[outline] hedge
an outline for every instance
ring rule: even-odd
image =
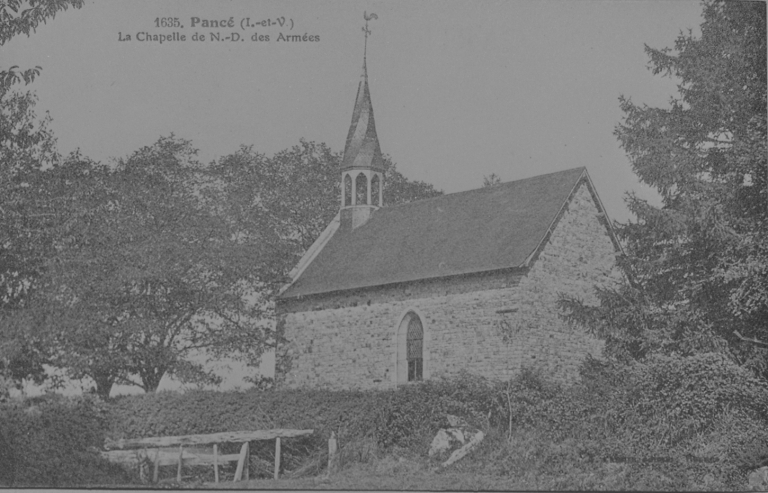
[[[132,479],[119,468],[101,459],[97,452],[103,444],[107,422],[108,411],[102,402],[90,396],[71,398],[50,395],[32,399],[12,401],[0,404],[0,487],[26,486],[73,487],[71,486],[130,484]]]

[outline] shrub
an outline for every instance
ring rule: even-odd
[[[768,390],[765,384],[721,355],[703,354],[689,357],[653,357],[642,363],[624,365],[610,361],[588,360],[581,366],[581,383],[567,388],[559,388],[534,375],[522,375],[504,385],[502,392],[512,411],[512,429],[506,431],[515,443],[508,452],[492,454],[492,470],[517,475],[529,472],[542,480],[537,485],[548,489],[577,488],[719,489],[743,487],[747,471],[756,467],[768,454],[768,413],[765,406]]]
[[[458,415],[478,428],[487,427],[490,414],[499,407],[495,386],[484,379],[465,374],[454,380],[430,381],[386,391],[336,391],[305,389],[233,392],[195,391],[184,393],[161,392],[153,394],[120,397],[109,403],[110,416],[109,435],[111,439],[212,433],[230,431],[276,428],[315,429],[312,436],[289,439],[282,442],[282,464],[286,472],[305,467],[309,461],[319,462],[318,455],[327,450],[327,440],[333,430],[338,438],[342,460],[364,461],[390,447],[410,448],[419,453],[425,452],[435,432],[444,425],[446,414]],[[253,442],[251,455],[265,461],[273,461],[274,445],[270,442]]]
[[[94,485],[124,484],[130,482],[121,469],[106,462],[97,454],[95,448],[100,448],[103,442],[106,422],[106,411],[102,402],[89,396],[78,398],[66,398],[58,396],[45,396],[32,399],[11,401],[0,405],[0,483],[4,486],[47,486],[52,487]]]

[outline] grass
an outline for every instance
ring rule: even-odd
[[[221,483],[214,485],[212,467],[183,469],[184,482],[175,484],[176,468],[160,468],[161,483],[156,488],[256,489],[419,490],[744,490],[749,472],[768,459],[768,430],[764,411],[768,406],[768,386],[753,382],[715,358],[707,355],[698,358],[668,359],[630,367],[586,366],[581,384],[564,389],[529,372],[507,383],[490,385],[469,377],[452,382],[437,382],[390,392],[352,393],[302,390],[251,394],[202,393],[144,396],[140,399],[108,404],[120,411],[108,414],[112,424],[127,436],[146,436],[151,433],[182,434],[209,432],[211,402],[229,402],[226,428],[243,429],[260,424],[249,421],[254,409],[274,418],[266,427],[310,427],[316,430],[312,437],[283,442],[281,478],[271,480],[274,461],[274,443],[253,442],[249,472],[253,480],[233,484],[234,464],[221,468]],[[485,440],[470,454],[444,470],[426,456],[429,444],[438,428],[445,425],[445,414],[460,415],[487,433]],[[117,476],[91,473],[88,465],[71,461],[57,465],[48,458],[22,454],[15,459],[18,486],[37,481],[52,485],[77,484],[93,487]],[[78,436],[93,420],[73,428],[70,420],[34,421],[22,407],[7,414],[30,430],[52,428],[38,438],[41,444],[52,444],[51,436]],[[333,429],[339,439],[339,468],[329,478],[326,473],[327,455],[325,442]],[[49,454],[54,458],[86,457],[81,453]],[[52,472],[44,482],[38,472],[44,463]],[[70,408],[62,404],[48,411],[53,417]],[[18,427],[6,427],[12,439]]]
[[[204,483],[181,485],[186,488],[268,490],[394,490],[439,491],[573,490],[678,490],[721,491],[735,488],[708,478],[693,478],[682,470],[673,468],[665,470],[652,463],[620,462],[606,462],[579,455],[578,443],[566,442],[556,443],[534,430],[517,430],[509,439],[501,430],[491,430],[486,440],[468,456],[445,469],[438,469],[436,463],[407,449],[391,450],[384,455],[369,458],[364,462],[354,461],[344,464],[340,471],[329,477],[323,472],[316,476],[296,478],[284,477],[280,479],[256,479],[240,482]]]
[[[235,483],[204,484],[203,488],[232,489],[292,489],[347,490],[459,490],[467,491],[486,490],[508,490],[531,489],[524,484],[514,479],[477,473],[473,474],[452,469],[434,471],[429,461],[422,459],[413,460],[402,457],[389,455],[366,463],[352,463],[331,477],[323,476],[289,479],[259,479]]]

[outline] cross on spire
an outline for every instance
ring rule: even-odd
[[[366,61],[367,51],[367,41],[368,37],[371,33],[368,27],[368,21],[378,19],[378,16],[374,13],[368,15],[366,11],[364,11],[365,26],[361,29],[364,33],[365,38],[364,47],[364,65]]]
[[[342,161],[342,171],[351,169],[364,170],[374,170],[379,173],[384,171],[380,148],[376,131],[368,83],[366,62],[364,57],[363,69],[360,80],[351,123],[348,133]],[[363,15],[366,22],[364,30],[366,41],[370,31],[368,27],[368,21],[378,18],[376,14],[366,14]]]

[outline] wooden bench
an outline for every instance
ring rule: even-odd
[[[219,482],[219,464],[237,461],[237,467],[233,482],[250,479],[248,467],[250,452],[249,442],[256,440],[275,440],[275,457],[274,478],[278,479],[279,473],[282,438],[289,438],[312,434],[312,430],[272,429],[265,430],[230,432],[207,434],[159,437],[151,437],[135,439],[106,440],[101,455],[111,462],[132,466],[140,466],[143,462],[148,461],[154,464],[153,482],[157,483],[159,466],[177,464],[177,481],[181,482],[182,465],[214,465],[215,482]],[[219,455],[217,445],[221,443],[242,443],[240,454]],[[213,454],[200,453],[198,448],[207,445],[213,445]],[[156,449],[152,455],[147,449]]]

